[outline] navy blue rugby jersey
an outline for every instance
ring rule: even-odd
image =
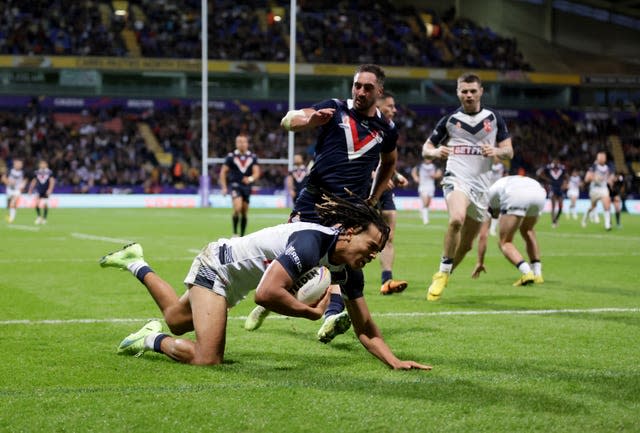
[[[52,174],[53,174],[52,170],[48,168],[38,169],[35,173],[36,185],[36,191],[40,194],[45,194],[50,186]]]
[[[566,176],[566,167],[562,164],[558,164],[550,163],[545,166],[543,170],[544,176],[549,183],[550,187],[554,193],[561,194],[562,187]]]
[[[365,198],[369,195],[369,190],[371,183],[371,172],[376,169],[381,153],[389,153],[396,149],[396,144],[398,137],[397,129],[394,123],[385,119],[377,109],[375,116],[369,117],[363,116],[354,110],[352,99],[345,101],[335,99],[330,99],[314,105],[314,109],[332,108],[336,110],[331,120],[319,128],[315,149],[314,164],[310,172],[307,185],[318,189],[322,188],[342,197],[347,197],[344,188],[348,189],[360,197]]]
[[[236,150],[227,154],[224,164],[230,168],[227,175],[227,181],[230,186],[235,183],[239,184],[242,183],[243,177],[247,177],[252,175],[253,166],[258,164],[258,159],[255,153],[249,152],[242,154],[236,149]]]

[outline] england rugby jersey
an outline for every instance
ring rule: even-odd
[[[589,170],[589,171],[593,172],[593,177],[590,184],[590,190],[595,189],[600,189],[608,187],[608,181],[613,171],[610,165],[606,164],[602,164],[594,163]]]
[[[329,256],[335,249],[335,245],[339,235],[339,229],[327,227],[312,223],[298,222],[283,224],[263,229],[243,237],[228,239],[220,239],[207,245],[198,257],[203,265],[200,276],[210,280],[218,278],[223,281],[228,293],[227,301],[233,306],[245,297],[247,293],[257,287],[267,267],[272,261],[277,260],[286,270],[294,281],[310,269],[320,264],[326,266],[334,274],[338,275],[345,272],[345,265],[335,265],[329,262]],[[356,281],[348,282],[340,286],[347,298],[352,299],[362,296],[363,286]]]
[[[224,164],[230,168],[227,175],[227,180],[228,184],[241,184],[243,177],[251,176],[253,168],[253,166],[258,164],[258,159],[255,153],[250,152],[242,153],[236,149],[235,151],[231,152],[226,156]]]
[[[9,173],[8,177],[9,183],[6,190],[7,195],[14,195],[20,193],[24,185],[24,174],[23,170],[19,170],[12,168]]]
[[[434,179],[437,171],[437,167],[431,162],[424,162],[420,164],[418,169],[419,183],[419,188],[430,189],[435,189],[435,181]]]
[[[481,148],[485,143],[494,146],[510,137],[505,121],[496,111],[483,107],[478,113],[466,114],[461,107],[456,110],[440,119],[429,139],[435,146],[446,145],[452,149],[446,162],[445,176],[453,176],[463,181],[475,189],[481,191],[486,191],[490,185],[490,174],[493,158],[482,156]]]
[[[352,99],[344,101],[333,99],[320,102],[312,107],[316,110],[333,107],[335,111],[331,120],[319,128],[315,149],[314,164],[309,175],[307,185],[316,191],[322,188],[334,194],[349,199],[344,189],[346,188],[358,196],[364,198],[368,196],[371,183],[371,174],[377,167],[381,153],[389,153],[395,150],[398,134],[394,123],[385,119],[378,109],[373,117],[364,116],[354,110]],[[301,197],[310,194],[306,189],[301,193]],[[308,211],[308,204],[317,200],[307,200],[306,206]],[[294,211],[304,209],[297,209],[299,200]]]

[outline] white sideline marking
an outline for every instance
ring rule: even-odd
[[[93,235],[81,233],[77,233],[73,232],[75,233],[71,233],[71,236],[76,238],[90,240],[95,240],[114,243],[123,244],[128,244],[133,242],[132,240],[113,238]]]
[[[10,224],[12,225],[7,225],[7,228],[17,230],[36,232],[40,231],[40,227],[35,227],[24,225],[14,224]]]
[[[484,311],[458,311],[424,312],[390,313],[371,313],[375,317],[418,317],[441,316],[472,316],[495,315],[542,315],[565,314],[590,314],[613,313],[636,313],[640,312],[640,308],[625,308],[609,307],[607,308],[577,309],[557,309],[535,310],[506,310]],[[0,325],[34,325],[83,324],[144,322],[149,319],[133,318],[108,318],[106,319],[69,319],[65,320],[57,319],[31,320],[8,320],[0,321]],[[247,316],[230,316],[229,320],[246,320]],[[287,319],[290,317],[278,315],[268,317],[268,319]]]

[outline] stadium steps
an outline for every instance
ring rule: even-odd
[[[616,168],[616,172],[623,172],[626,176],[629,172],[624,153],[622,143],[618,135],[611,135],[608,139],[609,148],[613,157],[615,166]]]
[[[171,167],[173,162],[173,158],[171,153],[164,152],[157,138],[151,129],[149,125],[145,122],[138,122],[137,125],[138,131],[144,140],[146,145],[147,149],[153,153],[155,157],[159,164],[165,167]]]
[[[113,12],[111,8],[108,4],[104,3],[101,2],[98,7],[100,15],[101,22],[106,28],[110,28],[111,26],[111,15]]]
[[[124,28],[121,32],[121,36],[126,48],[128,52],[131,57],[141,57],[141,48],[138,42],[135,32],[129,29]]]

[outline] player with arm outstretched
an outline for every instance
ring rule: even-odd
[[[384,248],[390,230],[377,211],[362,201],[356,204],[324,193],[317,207],[318,218],[322,224],[298,222],[266,228],[244,237],[218,240],[209,244],[197,255],[185,280],[186,291],[180,298],[171,286],[153,271],[144,259],[140,244],[131,244],[121,250],[104,256],[100,261],[101,266],[129,270],[147,289],[162,313],[165,321],[174,336],[163,332],[161,321],[151,321],[137,332],[129,335],[119,344],[118,353],[139,356],[150,349],[180,362],[197,365],[223,364],[226,335],[227,311],[243,299],[255,288],[255,301],[268,309],[285,315],[316,320],[322,316],[329,298],[328,292],[317,305],[308,305],[300,301],[291,293],[295,281],[315,266],[322,265],[332,270],[332,278],[343,278],[350,268],[360,270]],[[393,369],[417,369],[430,370],[431,366],[397,358],[386,343],[370,314],[363,296],[364,282],[362,278],[346,280],[342,285],[348,309],[354,321],[354,329],[362,345],[372,354]],[[195,341],[176,336],[195,330]]]
[[[376,100],[383,94],[385,75],[384,71],[377,65],[366,64],[357,68],[352,82],[352,98],[347,100],[333,99],[326,100],[307,108],[289,111],[280,123],[288,131],[298,131],[317,130],[314,160],[306,185],[297,198],[290,220],[298,221],[319,222],[315,207],[323,189],[347,200],[366,199],[371,205],[376,205],[394,174],[397,156],[396,144],[398,135],[395,124],[384,117],[376,106]],[[318,339],[323,342],[329,342],[337,335],[344,333],[350,326],[349,315],[345,310],[339,285],[333,285],[330,305],[325,313],[325,319],[318,333]],[[258,329],[268,311],[257,306],[244,324],[247,330]],[[362,271],[358,269],[349,269],[350,278],[363,279]],[[374,170],[376,174],[371,185],[371,174]]]

